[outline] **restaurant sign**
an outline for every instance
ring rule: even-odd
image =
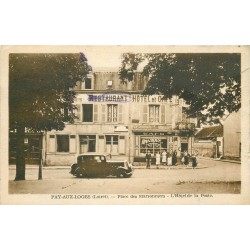
[[[78,98],[82,99],[82,101],[95,102],[122,102],[145,103],[163,103],[175,104],[179,105],[179,99],[177,98],[172,98],[171,100],[167,99],[165,99],[163,95],[152,95],[128,94],[123,93],[119,94],[115,94],[106,93],[102,94],[84,94],[78,95]]]

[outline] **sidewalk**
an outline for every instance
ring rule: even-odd
[[[180,163],[176,166],[171,166],[161,165],[160,164],[159,169],[192,169],[191,164],[191,162],[188,167]],[[211,160],[211,161],[224,162],[228,162],[238,164],[242,164],[240,163],[242,162],[228,159],[211,158],[207,157],[198,157],[198,159]],[[136,162],[133,164],[133,168],[136,169],[145,169],[146,167],[146,162]],[[43,169],[70,169],[71,166],[43,166]],[[26,168],[29,169],[38,169],[39,167],[39,165],[32,165],[26,164]],[[198,165],[195,169],[207,168],[207,166],[203,166],[198,164]],[[9,165],[9,169],[14,169],[17,167],[14,165]],[[157,169],[156,165],[151,165],[151,169]]]
[[[183,165],[170,166],[166,166],[160,165],[158,169],[156,166],[157,165],[151,165],[150,169],[148,170],[152,169],[167,170],[172,170],[183,169],[181,170],[188,169],[193,169],[191,165],[187,166]],[[136,169],[146,169],[146,164],[142,164],[144,165],[133,165],[133,168]],[[198,165],[198,166],[194,168],[196,169],[209,168],[206,166]]]
[[[197,157],[200,159],[212,160],[216,161],[227,162],[239,164],[241,164],[241,161],[234,160],[228,159],[213,158],[207,157]]]
[[[69,171],[71,166],[43,166],[43,169],[69,169]],[[32,165],[26,164],[26,169],[38,169],[39,167],[39,165]],[[9,169],[16,169],[16,166],[14,165],[9,165]]]

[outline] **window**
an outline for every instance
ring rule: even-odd
[[[149,122],[159,122],[159,112],[160,106],[158,105],[149,105]]]
[[[93,122],[93,104],[84,104],[82,105],[83,109],[83,122]]]
[[[111,104],[106,106],[108,107],[107,114],[107,118],[108,116],[107,121],[110,122],[117,122],[117,118],[118,106],[117,104]]]
[[[95,152],[96,150],[96,135],[79,135],[80,143],[80,153],[91,152]]]
[[[92,79],[90,78],[86,78],[85,81],[85,89],[92,89]]]
[[[57,152],[69,152],[69,135],[57,135]]]
[[[118,135],[106,135],[106,144],[109,145],[118,145]]]
[[[86,89],[86,90],[90,89],[89,90],[93,89],[93,81],[91,76],[89,76],[85,78],[83,82],[82,80],[80,87],[81,86],[80,88],[83,90]]]
[[[67,119],[69,115],[69,110],[66,108],[63,109],[64,118],[66,118]]]
[[[154,155],[158,152],[163,152],[163,150],[167,150],[167,140],[166,138],[150,137],[141,137],[140,140],[140,152],[141,154],[145,154],[148,150]]]

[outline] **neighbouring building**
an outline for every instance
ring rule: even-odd
[[[241,157],[241,112],[240,110],[236,113],[231,113],[225,120],[223,126],[224,124],[224,157],[227,158],[236,159],[240,159]]]
[[[45,139],[44,133],[25,133],[24,144],[24,148],[25,162],[28,164],[39,164],[41,159],[41,158],[45,158],[45,156],[42,148],[45,143],[44,139]],[[15,164],[16,162],[16,142],[17,138],[16,137],[16,133],[13,131],[9,133],[9,163],[11,164]]]
[[[195,139],[194,142],[193,147],[195,151],[199,156],[210,157],[218,158],[223,156],[223,126],[221,125],[218,125],[214,126],[204,127],[198,131],[195,135]]]

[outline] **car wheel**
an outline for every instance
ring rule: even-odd
[[[77,174],[76,173],[77,178],[82,178],[86,177],[86,173],[84,169],[78,169],[76,170]]]
[[[81,178],[81,174],[79,172],[76,176],[77,178]]]
[[[121,171],[120,170],[117,174],[118,179],[119,178],[123,178],[124,177],[124,173]]]

